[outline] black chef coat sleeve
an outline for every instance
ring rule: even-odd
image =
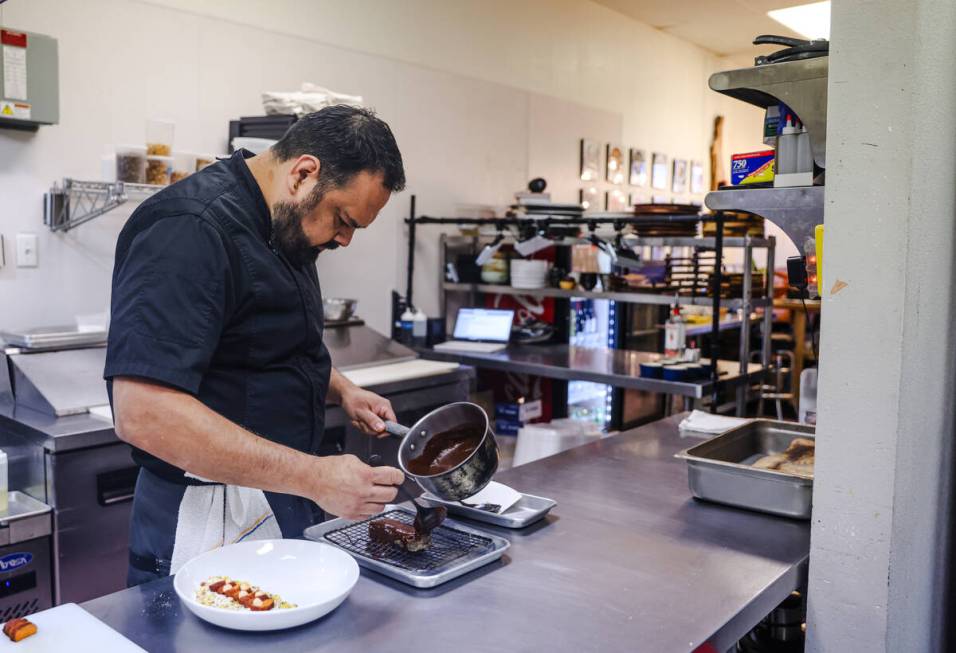
[[[118,255],[114,271],[108,349],[104,376],[108,379],[118,376],[141,377],[196,394],[216,349],[230,309],[232,287],[228,253],[219,229],[197,216],[184,215],[161,218],[133,236],[122,256]]]

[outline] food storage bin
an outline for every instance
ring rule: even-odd
[[[216,162],[216,155],[206,154],[196,154],[195,169],[196,173],[197,172],[210,165]]]
[[[170,179],[173,167],[173,157],[165,156],[147,155],[146,160],[146,183],[153,185],[169,185]]]
[[[128,183],[145,183],[146,165],[146,148],[139,146],[117,146],[115,159],[116,167],[116,181]]]
[[[172,153],[174,133],[174,123],[160,120],[151,119],[147,121],[146,132],[146,140],[147,154],[151,155],[166,156],[170,156]]]
[[[174,183],[192,174],[196,169],[197,156],[189,153],[178,152],[173,155],[174,159],[170,179],[170,183]]]

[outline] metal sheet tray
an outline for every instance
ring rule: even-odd
[[[784,451],[793,439],[799,437],[814,439],[815,430],[812,426],[791,422],[756,419],[674,455],[688,464],[688,479],[690,490],[696,498],[799,519],[809,519],[811,514],[813,479],[773,470],[756,468],[751,465],[761,456]]]
[[[465,536],[473,536],[489,541],[489,545],[481,550],[467,554],[447,563],[428,569],[405,569],[371,555],[366,555],[356,550],[341,546],[325,536],[350,525],[362,524],[382,516],[378,515],[369,519],[355,522],[339,518],[320,523],[305,529],[303,535],[307,539],[337,546],[354,557],[361,566],[417,588],[431,588],[442,584],[499,559],[510,546],[510,542],[499,536],[483,532],[447,518],[433,535],[433,540],[440,529],[446,528]],[[383,515],[395,510],[405,513],[409,522],[414,518],[414,511],[402,505],[389,508]]]
[[[440,499],[429,493],[424,493],[423,498],[433,502],[440,503],[448,508],[449,512],[466,518],[475,520],[506,528],[517,529],[523,528],[535,523],[546,516],[557,504],[551,499],[522,493],[521,499],[507,510],[500,514],[493,513],[464,506],[456,502],[450,502]]]

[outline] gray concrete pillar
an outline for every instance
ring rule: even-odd
[[[833,0],[829,89],[826,215],[817,455],[809,583],[808,652],[913,652],[941,650],[953,456],[956,350],[956,268],[956,3],[951,0]],[[847,285],[832,293],[837,281]]]

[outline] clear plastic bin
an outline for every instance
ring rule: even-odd
[[[175,127],[174,123],[161,120],[152,119],[147,120],[146,131],[146,142],[147,154],[161,156],[170,156],[172,153]]]
[[[174,159],[170,179],[170,183],[175,183],[193,173],[196,169],[197,155],[183,152],[175,152],[172,159]]]
[[[145,183],[146,167],[146,148],[141,146],[117,146],[115,155],[116,173],[116,181],[128,183]]]
[[[215,163],[217,159],[217,155],[205,154],[197,154],[196,156],[195,169],[196,173],[206,167]]]
[[[163,156],[147,155],[146,160],[146,183],[153,185],[169,185],[171,176],[173,168],[173,157],[169,156]]]

